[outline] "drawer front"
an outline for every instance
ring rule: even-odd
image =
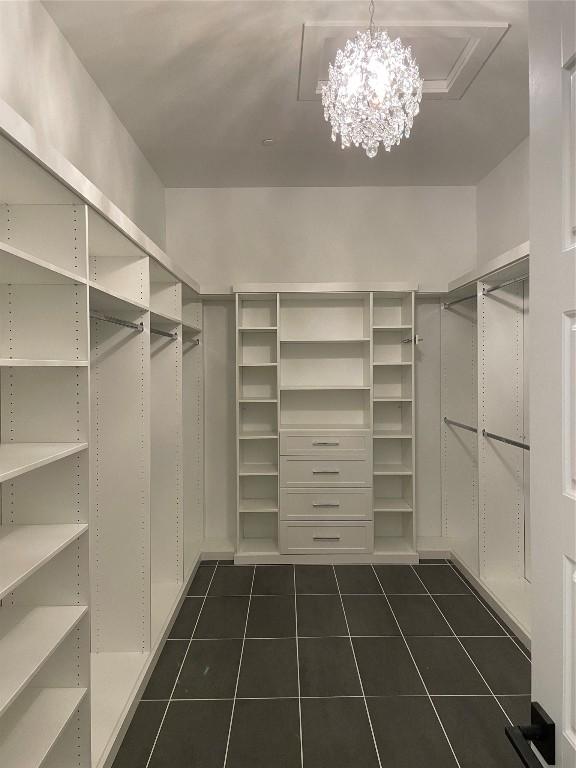
[[[336,487],[340,486],[359,487],[369,487],[371,483],[371,463],[366,460],[327,460],[310,458],[288,457],[283,456],[280,460],[280,471],[281,487]]]
[[[282,489],[280,496],[280,520],[286,520],[372,520],[372,489],[350,489],[334,488],[324,490],[294,489]]]
[[[370,440],[368,435],[341,435],[335,434],[297,435],[286,433],[280,433],[280,455],[287,455],[312,456],[343,458],[344,457],[365,459],[369,458]]]
[[[280,550],[282,554],[314,554],[347,553],[351,554],[372,552],[373,548],[373,527],[371,522],[343,524],[331,524],[327,522],[309,523],[301,523],[281,522],[280,527]]]

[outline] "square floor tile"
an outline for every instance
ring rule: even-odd
[[[390,594],[425,594],[426,590],[412,568],[406,565],[375,565],[374,569],[385,593]]]
[[[301,697],[361,695],[361,688],[349,638],[313,638],[298,640],[300,672]]]
[[[180,674],[174,693],[174,699],[191,699],[234,698],[242,645],[242,640],[238,639],[232,640],[193,640]]]
[[[341,565],[335,567],[335,572],[341,594],[382,594],[382,590],[371,566],[367,565]]]
[[[232,708],[232,701],[171,701],[151,759],[149,768],[223,768],[229,726]]]
[[[153,702],[149,701],[139,703],[113,764],[113,768],[141,768],[145,766],[155,741],[157,733],[165,711],[167,702]]]
[[[531,723],[531,696],[525,695],[519,695],[517,696],[497,696],[498,700],[510,719],[514,725],[527,725]]]
[[[275,698],[298,697],[298,674],[296,644],[295,638],[283,639],[246,639],[244,646],[237,697],[242,698]]]
[[[203,639],[220,638],[243,638],[244,634],[249,598],[245,597],[230,597],[206,598],[197,626],[194,637]],[[190,600],[195,598],[187,598]]]
[[[211,597],[219,596],[242,595],[250,595],[254,571],[254,566],[225,566],[219,565],[216,569],[210,588],[209,593]]]
[[[274,565],[272,566],[256,566],[255,574],[252,592],[253,595],[294,595],[294,567],[291,565]]]
[[[462,768],[519,768],[520,760],[505,735],[505,728],[509,723],[494,697],[447,697],[434,699],[434,703],[438,711],[450,741]]]
[[[445,618],[458,636],[465,636],[469,635],[478,636],[498,636],[506,634],[493,617],[477,599],[473,594],[466,595],[437,595],[434,599]]]
[[[401,627],[403,633],[407,636],[452,636],[452,631],[429,595],[390,595],[389,598],[392,609]],[[437,568],[441,566],[429,566]]]
[[[400,634],[397,624],[389,607],[386,597],[382,595],[344,595],[343,599],[345,611],[351,635],[356,636],[392,636]]]
[[[427,638],[413,637],[407,639],[416,663],[430,694],[443,695],[486,695],[490,693],[479,674],[456,638],[445,638],[437,637]]]
[[[236,700],[230,739],[226,768],[297,768],[301,767],[300,749],[299,707],[297,699],[277,699],[275,700]]]
[[[450,565],[420,565],[414,566],[414,569],[419,577],[423,582],[431,594],[467,594],[471,591]]]
[[[197,570],[188,591],[188,596],[203,596],[206,594],[215,570],[215,566],[207,565],[200,565]]]
[[[302,742],[305,768],[378,768],[378,760],[363,698],[333,698],[331,699],[306,699],[301,701],[302,713]]]
[[[389,595],[390,604],[399,623],[403,632],[407,637],[452,636],[452,631],[429,595]],[[442,566],[435,565],[434,569]]]
[[[280,637],[295,637],[296,631],[294,597],[286,596],[268,596],[266,597],[252,597],[250,607],[247,630],[247,637],[263,638]]]
[[[494,693],[502,695],[511,694],[530,694],[531,688],[531,665],[529,661],[509,638],[485,638],[475,637],[473,638],[463,638],[462,642],[471,656]]]
[[[418,672],[404,641],[401,637],[383,637],[371,638],[354,638],[353,642],[356,658],[360,672],[365,694],[367,696],[416,695],[427,695]]]
[[[394,768],[457,768],[457,764],[444,733],[428,697],[399,696],[395,697],[375,698],[367,699],[373,727],[383,766]]]
[[[338,594],[338,589],[332,566],[322,565],[296,565],[296,589],[298,594]]]
[[[297,600],[298,635],[303,637],[334,636],[347,635],[348,633],[340,596],[336,595],[298,595]]]
[[[167,640],[161,652],[158,660],[150,678],[142,698],[143,700],[150,699],[169,699],[171,695],[179,670],[187,650],[189,644],[189,640]]]
[[[174,623],[170,632],[169,637],[175,639],[187,639],[191,638],[203,603],[203,598],[191,597],[186,597],[183,602],[179,613]]]

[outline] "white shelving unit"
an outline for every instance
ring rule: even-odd
[[[319,561],[367,561],[416,562],[414,519],[414,386],[413,353],[414,294],[411,289],[381,293],[321,291],[259,293],[252,286],[249,293],[239,289],[236,296],[237,340],[237,452],[238,524],[237,561],[278,562],[285,558],[305,562],[312,554]]]
[[[203,405],[202,302],[193,285],[183,282],[84,204],[0,204],[0,487],[0,765],[11,768],[103,768],[109,765],[203,549]]]

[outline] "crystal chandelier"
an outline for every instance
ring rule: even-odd
[[[404,48],[399,38],[391,41],[386,31],[373,26],[374,0],[370,0],[370,25],[366,31],[359,31],[354,40],[348,40],[344,49],[337,52],[334,64],[329,64],[329,79],[322,87],[322,101],[325,119],[331,123],[333,142],[340,132],[342,149],[352,145],[363,147],[368,157],[376,157],[380,141],[388,152],[405,137],[409,137],[414,118],[419,112],[423,82],[409,46]]]

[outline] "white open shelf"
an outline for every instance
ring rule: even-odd
[[[146,303],[136,298],[127,296],[107,286],[104,286],[91,280],[89,282],[90,304],[90,308],[95,310],[104,314],[112,314],[120,312],[139,310],[142,311],[147,311],[148,307]]]
[[[280,344],[312,344],[316,345],[333,344],[351,344],[366,343],[370,341],[370,337],[348,337],[342,336],[335,338],[321,338],[323,337],[299,338],[295,337],[293,338],[285,337],[280,339]]]
[[[25,473],[85,450],[89,445],[84,442],[76,443],[5,443],[0,445],[0,482],[4,482]]]
[[[387,463],[374,463],[374,476],[403,475],[412,475],[412,471],[411,467],[399,464]]]
[[[88,360],[71,360],[49,359],[32,359],[10,358],[0,358],[0,367],[88,367]]]
[[[276,499],[272,498],[252,498],[248,499],[241,499],[239,505],[240,512],[267,513],[271,513],[278,512],[278,504]]]
[[[276,540],[272,538],[261,538],[252,537],[248,538],[240,538],[238,545],[238,552],[245,555],[248,554],[263,555],[268,554],[273,555],[278,554],[278,545]]]
[[[45,564],[58,555],[63,549],[76,540],[88,529],[88,524],[14,525],[7,524],[0,526],[0,600],[8,594]]]
[[[411,536],[400,537],[390,536],[375,536],[374,547],[374,554],[380,554],[403,555],[401,554],[411,555],[415,554],[415,551]]]
[[[66,269],[57,266],[49,262],[25,252],[6,243],[0,241],[0,283],[19,284],[42,284],[46,285],[75,283],[83,284],[87,283],[85,278]]]
[[[271,476],[278,475],[278,467],[270,464],[263,463],[259,464],[255,463],[241,464],[239,468],[239,476]]]
[[[412,505],[407,500],[399,498],[374,498],[374,512],[413,512]]]
[[[0,765],[4,768],[39,768],[50,754],[87,694],[87,688],[81,687],[72,688],[30,688],[24,692],[0,720]]]
[[[1,607],[0,612],[0,716],[8,708],[87,612],[87,606],[40,606],[38,607]]]

